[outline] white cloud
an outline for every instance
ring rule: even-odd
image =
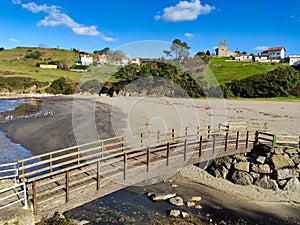
[[[110,42],[115,41],[113,40],[115,39],[104,36],[100,31],[98,31],[97,27],[93,25],[91,26],[86,26],[82,24],[80,24],[74,21],[71,17],[66,14],[62,12],[60,7],[55,5],[49,6],[45,4],[41,5],[38,5],[34,2],[33,2],[26,4],[22,4],[22,7],[33,13],[45,12],[48,15],[37,24],[39,26],[49,26],[53,27],[60,26],[65,26],[69,28],[76,34],[80,35],[95,36],[99,36],[104,40]]]
[[[268,49],[270,47],[264,46],[256,46],[254,49],[254,50],[259,51],[264,51]]]
[[[9,41],[17,43],[20,43],[20,41],[15,39],[16,38],[10,38]]]
[[[21,4],[21,0],[12,0],[12,3],[15,4]]]
[[[185,35],[184,36],[188,38],[192,38],[196,36],[191,33],[185,33]]]
[[[117,39],[109,37],[106,36],[101,34],[102,35],[100,35],[103,40],[107,42],[113,42],[117,41]]]
[[[215,9],[215,7],[207,4],[203,5],[201,4],[200,0],[193,0],[189,1],[181,1],[177,4],[174,6],[172,6],[165,8],[162,16],[157,15],[155,18],[156,20],[161,19],[172,22],[191,21],[195,20],[201,15],[207,14],[211,12],[211,11]]]

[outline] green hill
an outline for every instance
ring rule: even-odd
[[[275,69],[276,68],[280,65],[282,65],[282,63],[277,63],[273,64],[269,63],[247,62],[226,62],[225,60],[230,59],[228,58],[213,58],[209,64],[209,68],[214,76],[218,80],[219,84],[223,85],[228,82],[230,82],[233,80],[240,80],[251,76],[257,74],[264,74]],[[208,80],[210,79],[208,75]]]
[[[54,80],[59,80],[60,78],[64,78],[66,82],[70,84],[76,90],[76,85],[84,80],[94,79],[100,82],[105,82],[117,71],[117,67],[108,65],[100,67],[92,67],[88,68],[89,73],[81,73],[70,71],[69,68],[79,60],[79,52],[76,50],[68,50],[51,48],[23,47],[19,47],[0,51],[0,92],[16,92],[20,93],[29,92],[45,92]],[[38,67],[41,64],[54,64],[58,65],[58,69],[47,69]],[[96,58],[95,54],[90,54],[95,60]]]

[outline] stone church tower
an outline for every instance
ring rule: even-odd
[[[226,41],[225,40],[221,40],[220,45],[217,49],[216,47],[216,53],[217,57],[228,57],[237,55],[235,53],[235,52],[229,50],[226,44]]]

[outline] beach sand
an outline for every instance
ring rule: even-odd
[[[198,126],[206,130],[208,124],[216,128],[219,122],[234,121],[248,121],[250,125],[258,123],[262,130],[264,122],[266,122],[270,131],[276,133],[281,133],[293,135],[300,135],[300,102],[251,101],[231,100],[179,99],[157,98],[114,98],[91,96],[71,96],[67,97],[60,96],[56,97],[46,97],[39,99],[47,103],[42,105],[42,111],[48,112],[52,111],[54,114],[36,118],[16,119],[4,123],[0,123],[0,128],[7,132],[7,136],[17,143],[21,144],[35,155],[85,143],[96,140],[117,136],[125,136],[128,140],[138,138],[141,132],[154,132],[175,127]]]

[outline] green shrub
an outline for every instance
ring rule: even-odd
[[[256,75],[240,80],[234,80],[230,85],[231,90],[234,96],[246,97],[250,98],[257,97],[283,97],[288,96],[290,92],[296,85],[298,81],[299,77],[299,72],[294,69],[293,67],[289,66],[281,66],[272,71],[271,71],[266,74],[260,74]]]
[[[62,77],[58,79],[53,81],[49,88],[46,89],[46,92],[53,94],[73,94],[74,92],[74,91],[71,86],[71,85],[67,83],[64,77]]]

